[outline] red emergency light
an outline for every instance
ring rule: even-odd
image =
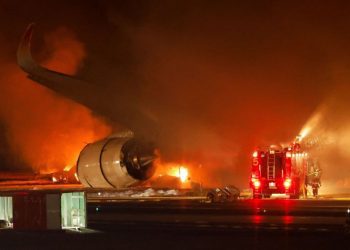
[[[256,179],[255,179],[253,180],[252,181],[253,185],[255,189],[258,189],[261,185],[261,184],[260,180]]]
[[[286,180],[285,178],[284,185],[285,189],[289,189],[291,186],[291,179],[287,178]]]

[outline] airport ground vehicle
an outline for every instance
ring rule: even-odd
[[[305,188],[307,172],[307,164],[308,154],[302,151],[298,143],[292,143],[294,144],[287,148],[270,147],[266,149],[261,149],[254,151],[252,163],[250,185],[253,192],[253,198],[268,198],[273,194],[284,194],[289,195],[290,198],[298,199],[301,194],[305,193],[306,188]]]
[[[237,200],[240,194],[240,190],[236,187],[232,185],[228,185],[230,186],[226,186],[223,188],[217,188],[209,190],[207,194],[207,200],[209,203],[216,202],[228,202],[232,201]]]

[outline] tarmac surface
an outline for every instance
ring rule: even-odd
[[[146,200],[121,200],[110,202],[88,202],[88,228],[79,231],[69,230],[65,231],[37,232],[5,230],[0,231],[0,249],[350,249],[349,216],[350,200],[290,200],[286,199],[258,200],[245,199],[229,203],[210,204],[188,199],[186,200]]]
[[[122,200],[110,202],[91,202],[88,206],[88,214],[89,228],[110,233],[116,233],[116,237],[129,238],[131,247],[144,247],[148,249],[235,249],[303,249],[309,248],[324,249],[350,249],[350,200],[323,199],[319,200],[313,199],[304,200],[272,199],[254,200],[250,199],[238,200],[231,203],[221,203],[211,204],[188,199],[186,200],[150,200],[132,201]],[[148,239],[154,239],[150,243]]]
[[[339,231],[343,230],[347,220],[350,218],[350,201],[346,200],[300,200],[278,199],[266,199],[260,200],[247,199],[226,203],[211,203],[201,202],[197,200],[160,200],[156,201],[152,200],[120,200],[112,202],[89,202],[88,207],[88,220],[90,228],[112,228],[116,225],[118,226],[122,224],[128,225],[147,224],[154,226],[164,225],[178,227],[208,228],[247,229],[309,230],[324,231]]]
[[[202,197],[148,197],[128,199],[105,197],[97,198],[88,199],[87,210],[88,229],[57,231],[30,231],[0,230],[0,249],[331,249],[350,249],[350,199],[346,197],[327,198],[294,200],[278,198],[257,200],[249,199],[241,199],[228,203],[206,203]]]

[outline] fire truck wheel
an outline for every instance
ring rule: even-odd
[[[260,194],[254,194],[253,197],[255,199],[261,199],[262,197],[262,195]]]
[[[291,194],[290,197],[290,199],[299,199],[300,197],[300,195],[298,194]]]

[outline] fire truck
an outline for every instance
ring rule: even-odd
[[[292,199],[299,199],[300,195],[305,194],[306,190],[307,163],[308,155],[307,153],[302,151],[299,143],[293,143],[290,147],[286,148],[272,146],[265,149],[259,149],[253,152],[253,158],[252,162],[250,183],[253,193],[253,198],[257,199],[264,198],[268,198],[273,194],[286,194]]]

